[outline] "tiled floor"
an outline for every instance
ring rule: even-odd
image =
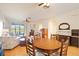
[[[6,50],[5,52],[5,56],[27,56],[26,49],[25,47],[21,47],[19,46],[17,47],[12,50]],[[66,55],[71,56],[79,56],[79,48],[75,47],[73,47],[69,46],[68,50],[68,54]]]

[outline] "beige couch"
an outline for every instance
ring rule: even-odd
[[[16,39],[16,37],[2,37],[2,42],[3,42],[2,46],[3,44],[3,49],[12,49],[18,45],[19,45],[19,41],[20,40]]]

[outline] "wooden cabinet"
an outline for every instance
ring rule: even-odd
[[[43,28],[42,30],[41,28],[42,34],[42,38],[44,38],[48,37],[48,29],[47,28]]]
[[[73,46],[77,46],[78,48],[78,41],[79,39],[75,37],[71,37],[70,41],[70,45]]]

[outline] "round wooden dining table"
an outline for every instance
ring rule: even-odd
[[[49,52],[51,51],[55,51],[61,47],[61,44],[58,40],[54,39],[42,38],[43,39],[38,39],[34,40],[34,46],[37,48],[47,51],[48,55],[52,54]]]

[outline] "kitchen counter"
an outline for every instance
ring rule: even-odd
[[[79,36],[75,36],[67,35],[63,35],[65,36],[69,36],[70,38],[70,44],[69,42],[70,46],[72,46],[79,47]],[[56,35],[60,35],[58,34],[53,34]]]

